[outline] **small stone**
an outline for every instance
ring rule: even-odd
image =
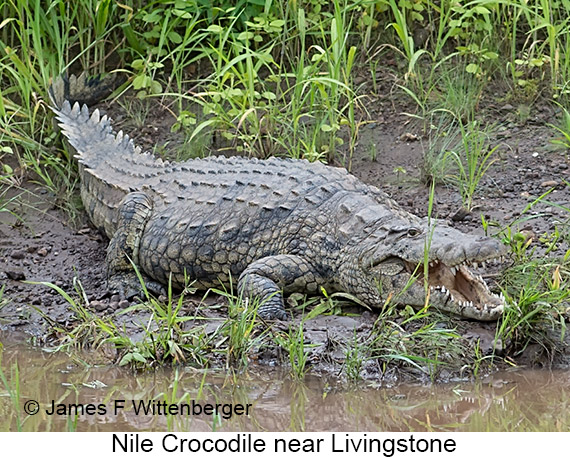
[[[91,302],[91,306],[95,311],[100,312],[101,312],[107,309],[108,305],[107,304],[97,300]]]
[[[451,216],[452,221],[456,222],[461,221],[467,218],[468,215],[470,215],[470,212],[464,208],[460,208]]]
[[[118,307],[122,309],[125,309],[129,307],[130,306],[130,302],[128,300],[124,299],[118,302]]]
[[[32,305],[35,306],[41,306],[42,303],[41,298],[42,297],[35,297],[31,302]]]
[[[540,184],[540,187],[556,187],[558,184],[559,183],[555,180],[547,180],[549,181],[545,181]]]
[[[43,247],[37,250],[37,254],[43,257],[47,256],[49,253],[50,250],[52,250],[45,247]]]
[[[11,257],[14,259],[23,259],[25,256],[26,252],[22,250],[15,250],[10,253],[10,257]]]
[[[411,133],[410,132],[406,132],[400,136],[400,140],[408,142],[417,141],[419,140],[419,136]]]
[[[16,281],[25,280],[25,275],[23,271],[15,269],[8,269],[10,270],[5,270],[5,273],[9,279],[16,280]]]

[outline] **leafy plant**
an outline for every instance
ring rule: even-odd
[[[539,260],[531,259],[510,268],[504,273],[504,294],[507,304],[507,308],[497,327],[497,337],[510,347],[510,352],[515,355],[520,354],[530,343],[535,343],[541,346],[548,354],[553,355],[557,349],[556,339],[563,340],[565,335],[567,306],[570,290],[567,286],[568,279],[570,275],[569,265],[570,251],[561,259],[545,259]]]
[[[457,168],[457,173],[454,178],[459,188],[465,208],[470,211],[473,205],[473,198],[480,181],[496,159],[493,157],[499,146],[487,147],[487,137],[486,133],[479,130],[479,126],[476,120],[465,125],[459,120],[458,124],[461,134],[460,150],[453,149],[447,152],[454,162]]]
[[[564,107],[559,104],[558,105],[561,109],[561,119],[558,125],[550,124],[548,125],[558,132],[561,136],[553,139],[550,141],[554,144],[562,146],[568,149],[570,148],[570,112]]]
[[[248,365],[248,359],[250,351],[262,339],[264,332],[259,333],[255,337],[255,332],[257,320],[257,311],[260,305],[259,300],[250,300],[241,294],[234,296],[231,285],[229,290],[212,289],[212,291],[226,298],[228,302],[228,318],[219,331],[227,340],[226,363],[228,368],[234,367],[243,368]]]
[[[281,332],[278,333],[273,336],[275,342],[287,352],[290,368],[290,372],[293,378],[298,381],[303,380],[308,369],[308,359],[309,353],[304,341],[303,319],[299,324],[290,326],[287,333]]]

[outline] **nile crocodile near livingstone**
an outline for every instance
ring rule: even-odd
[[[81,182],[81,196],[90,220],[111,239],[107,250],[108,288],[122,296],[132,296],[140,292],[140,284],[130,261],[138,267],[149,290],[160,293],[171,277],[172,285],[181,289],[190,278],[200,288],[218,287],[238,277],[238,289],[249,297],[261,300],[258,315],[263,318],[287,319],[282,295],[298,291],[316,295],[321,287],[328,291],[345,291],[369,307],[382,307],[388,299],[422,309],[427,303],[442,311],[477,320],[496,320],[504,309],[504,298],[491,292],[481,277],[470,271],[469,266],[496,262],[504,253],[504,245],[492,238],[468,235],[439,222],[429,227],[427,222],[403,210],[383,192],[360,181],[345,170],[303,160],[281,159],[258,160],[240,157],[212,157],[171,164],[142,151],[121,131],[115,134],[108,118],[96,110],[90,115],[87,105],[79,106],[60,78],[50,89],[53,108],[63,133],[77,152]],[[428,250],[428,288],[424,280],[424,251]]]

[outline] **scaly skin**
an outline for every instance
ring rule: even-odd
[[[238,279],[238,290],[261,303],[258,313],[263,318],[287,319],[282,296],[295,291],[317,294],[321,285],[328,291],[345,291],[369,307],[382,307],[387,299],[421,308],[427,303],[443,311],[478,320],[496,320],[503,310],[504,299],[491,293],[481,278],[471,274],[466,265],[473,262],[483,263],[501,256],[505,248],[495,239],[467,235],[441,223],[428,227],[428,223],[403,210],[376,187],[366,185],[344,170],[302,160],[280,159],[259,160],[240,157],[197,159],[178,164],[165,162],[139,150],[125,134],[113,132],[108,119],[97,111],[90,115],[87,106],[71,105],[52,89],[52,100],[62,131],[76,151],[80,166],[82,200],[93,223],[110,238],[107,259],[109,288],[125,296],[136,294],[140,288],[130,261],[142,272],[149,290],[160,293],[171,277],[174,287],[182,288],[190,278],[201,288],[220,287]],[[412,279],[423,276],[424,253],[427,248],[430,266],[427,281]]]

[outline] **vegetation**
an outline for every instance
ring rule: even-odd
[[[552,2],[545,0],[494,2],[475,0],[470,2],[413,0],[342,0],[213,2],[182,0],[139,1],[83,0],[74,2],[9,0],[0,4],[0,212],[12,211],[8,188],[18,188],[22,174],[39,182],[53,194],[72,219],[77,212],[77,170],[67,149],[59,147],[47,102],[47,89],[52,78],[62,73],[121,73],[127,77],[114,95],[130,93],[120,101],[141,127],[150,103],[163,106],[173,133],[183,137],[168,154],[180,160],[230,148],[248,156],[266,157],[274,155],[339,163],[350,169],[361,130],[368,120],[364,99],[378,94],[378,70],[394,79],[393,89],[413,103],[413,116],[428,139],[423,168],[424,182],[455,185],[466,209],[471,210],[481,182],[498,155],[498,145],[489,141],[492,126],[479,120],[480,100],[497,80],[505,87],[502,100],[521,107],[554,99],[562,118],[552,124],[553,143],[570,149],[570,27],[567,1]],[[64,348],[112,344],[118,349],[117,362],[139,368],[171,362],[206,366],[222,351],[226,367],[244,368],[253,349],[273,344],[286,352],[293,378],[302,379],[310,365],[302,324],[286,332],[273,332],[257,326],[256,307],[227,292],[231,318],[207,337],[198,310],[192,317],[182,312],[185,297],[169,295],[165,305],[149,296],[125,313],[144,310],[150,316],[141,340],[135,342],[110,320],[89,312],[88,299],[78,282],[74,295],[53,284],[46,284],[64,297],[78,317],[70,329],[51,323]],[[564,334],[568,289],[569,258],[540,260],[534,258],[525,237],[509,225],[501,232],[516,261],[500,284],[510,306],[496,331],[513,356],[533,341],[555,351],[553,340]],[[461,352],[456,329],[428,311],[400,313],[387,306],[366,340],[355,334],[344,350],[346,376],[356,380],[363,365],[373,359],[385,373],[393,364],[403,364],[431,377]],[[484,357],[473,348],[466,365],[476,374]],[[544,235],[544,243],[568,242],[567,230]],[[318,312],[334,313],[333,298],[327,296]],[[370,78],[372,87],[356,83],[358,74]],[[382,150],[375,145],[368,153],[375,160]]]

